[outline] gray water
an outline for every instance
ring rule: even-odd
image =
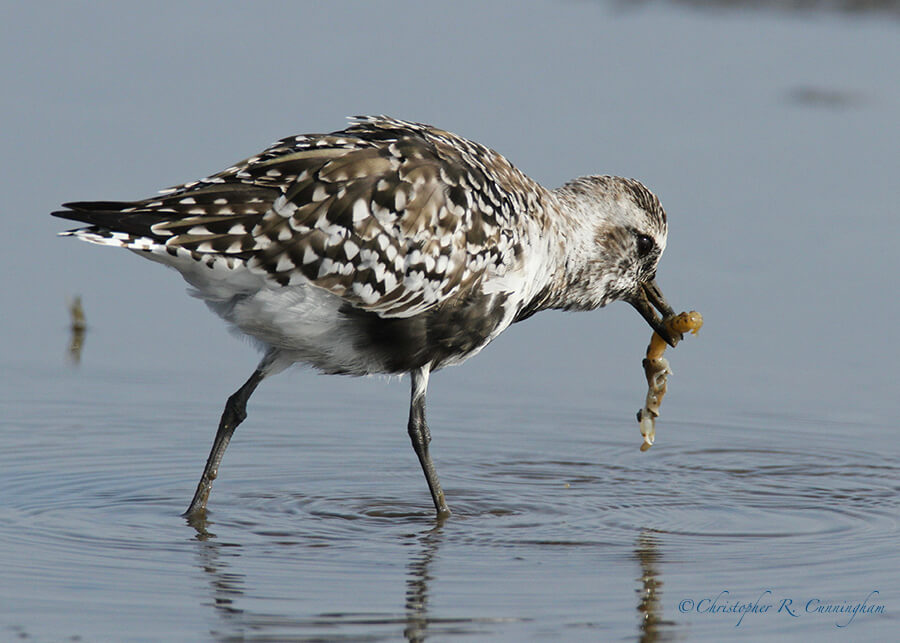
[[[3,301],[0,332],[0,640],[754,640],[888,640],[900,625],[897,413],[897,175],[900,168],[900,25],[895,12],[795,11],[737,9],[708,12],[676,3],[456,4],[438,9],[415,5],[154,5],[11,3],[0,7],[3,96]],[[624,303],[589,314],[545,313],[512,328],[471,362],[434,375],[428,395],[433,454],[454,515],[438,524],[405,431],[408,380],[323,377],[301,369],[267,380],[253,397],[214,486],[207,524],[193,527],[180,518],[198,479],[224,401],[251,373],[258,356],[189,296],[177,275],[127,253],[54,237],[65,224],[46,215],[65,200],[131,198],[217,170],[287,134],[338,129],[345,114],[382,112],[431,123],[487,143],[547,186],[595,171],[640,177],[659,194],[669,215],[670,236],[658,279],[675,308],[702,310],[707,326],[669,354],[673,368],[654,447],[643,454],[634,415],[646,390],[640,363],[650,330]],[[89,327],[79,349],[72,352],[66,301],[81,295]]]

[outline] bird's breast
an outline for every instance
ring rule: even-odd
[[[512,294],[471,291],[420,314],[409,317],[385,317],[358,307],[324,290],[308,285],[274,289],[265,287],[236,295],[226,301],[214,301],[204,296],[211,308],[243,333],[260,341],[263,345],[276,348],[296,362],[308,364],[324,372],[356,375],[404,373],[428,365],[432,370],[462,362],[477,353],[511,323],[517,307]]]
[[[382,365],[382,372],[401,373],[428,365],[434,370],[446,366],[460,363],[477,353],[510,324],[512,316],[508,295],[471,292],[463,297],[457,298],[416,316],[405,318],[382,317],[375,313],[345,305],[341,311],[352,330],[356,350]]]

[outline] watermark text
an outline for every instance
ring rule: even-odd
[[[745,618],[753,618],[760,614],[787,618],[820,617],[833,618],[835,628],[844,628],[850,626],[857,618],[885,614],[887,609],[880,599],[880,591],[872,590],[862,597],[843,599],[820,597],[777,596],[773,590],[766,589],[754,594],[743,596],[734,595],[728,590],[722,590],[715,594],[682,598],[677,605],[678,611],[683,614],[731,617],[735,619],[734,626],[739,627],[745,622]]]

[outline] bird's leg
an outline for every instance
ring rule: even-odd
[[[425,398],[430,370],[427,366],[411,371],[411,399],[408,432],[426,478],[437,513],[438,518],[445,518],[451,513],[448,507],[433,463],[428,448],[431,438],[425,417]]]
[[[246,403],[258,385],[266,377],[266,373],[260,366],[237,391],[228,398],[217,431],[206,465],[190,505],[183,516],[189,518],[195,518],[204,514],[213,481],[217,477],[218,468],[235,429],[246,417]]]

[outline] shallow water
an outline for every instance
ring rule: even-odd
[[[285,21],[244,8],[197,4],[159,12],[100,5],[49,12],[4,8],[0,25],[31,25],[0,40],[26,66],[6,79],[4,140],[19,160],[5,172],[3,221],[20,235],[1,254],[6,290],[0,335],[0,640],[725,640],[889,640],[900,624],[900,462],[896,393],[896,211],[900,86],[872,63],[900,60],[899,23],[879,13],[698,12],[662,3],[627,12],[617,3],[533,4],[513,16],[498,6],[433,9],[394,4],[395,13],[357,7],[353,15],[284,4]],[[225,399],[250,375],[257,357],[184,292],[178,276],[126,253],[53,238],[61,223],[45,215],[63,200],[128,197],[216,169],[287,133],[338,128],[342,114],[381,111],[438,124],[488,143],[548,185],[591,170],[639,176],[658,191],[669,214],[671,236],[658,276],[672,304],[703,311],[707,326],[669,354],[674,369],[652,450],[642,454],[635,414],[645,392],[640,362],[650,331],[625,304],[586,315],[543,314],[511,329],[471,362],[432,376],[428,395],[433,455],[454,515],[438,524],[405,430],[409,381],[320,377],[304,370],[268,379],[254,395],[213,488],[207,522],[191,526],[181,517],[201,471]],[[82,294],[89,330],[72,351],[65,302]],[[288,88],[270,56],[293,60],[326,50],[336,58],[298,66],[296,85]],[[417,92],[395,93],[378,70],[404,69]],[[383,47],[386,30],[407,35],[422,57]],[[253,79],[268,100],[236,88],[235,78]],[[302,47],[291,24],[306,28]],[[160,47],[160,32],[180,45]]]
[[[331,387],[309,374],[274,381],[251,405],[251,416],[238,432],[213,493],[208,521],[196,530],[179,518],[199,473],[218,407],[212,400],[160,405],[157,398],[173,395],[164,378],[142,385],[139,399],[132,385],[114,383],[127,372],[100,373],[32,373],[43,381],[4,381],[4,390],[48,390],[48,399],[12,408],[5,422],[0,478],[5,498],[0,513],[4,565],[1,601],[6,629],[42,640],[195,638],[269,640],[325,639],[418,640],[466,635],[492,639],[569,638],[714,639],[735,631],[759,640],[789,632],[839,639],[849,617],[815,614],[711,614],[679,611],[682,601],[712,599],[765,603],[858,602],[877,589],[868,602],[890,607],[899,585],[895,571],[900,457],[868,447],[883,438],[883,428],[798,418],[708,418],[702,422],[661,421],[659,442],[648,454],[639,453],[637,428],[585,408],[538,406],[512,393],[500,403],[465,407],[436,402],[431,409],[436,458],[454,515],[439,525],[431,518],[426,488],[404,434],[402,400],[388,409],[383,394],[398,383],[358,381],[348,400],[292,409],[277,399],[303,385],[339,401],[348,386]],[[895,627],[896,617],[859,614],[850,624],[853,640],[870,639]],[[103,392],[103,403],[84,400],[89,391]]]

